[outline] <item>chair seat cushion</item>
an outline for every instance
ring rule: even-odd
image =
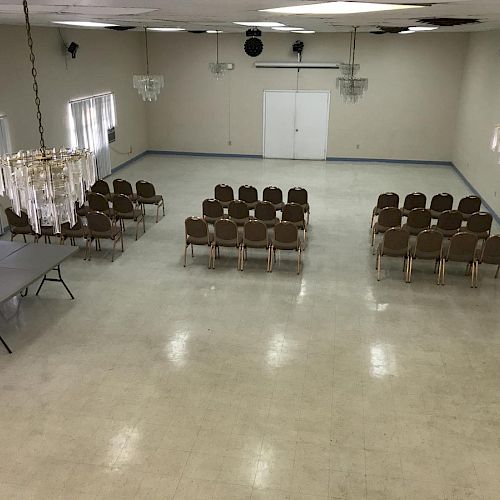
[[[431,217],[434,219],[438,219],[439,217],[443,212],[434,210],[430,210]]]
[[[162,195],[155,195],[155,196],[147,198],[142,197],[138,196],[137,199],[138,202],[144,204],[157,204],[163,201],[163,199]]]
[[[269,239],[265,240],[258,241],[254,241],[246,239],[245,238],[243,244],[245,247],[252,248],[267,248],[271,245]]]
[[[277,218],[270,220],[260,220],[268,227],[272,227],[277,226],[275,225],[279,223],[279,219]]]
[[[299,240],[298,244],[294,242],[290,243],[288,243],[278,242],[273,240],[272,245],[274,249],[279,250],[297,250],[302,247],[301,246],[301,241]]]
[[[31,226],[21,226],[23,227],[12,226],[11,228],[11,232],[14,234],[32,234],[33,232]]]
[[[186,244],[201,245],[207,245],[213,241],[213,236],[210,232],[206,237],[200,237],[188,236],[186,240]]]
[[[93,237],[102,238],[115,239],[120,232],[121,234],[121,229],[115,226],[113,226],[107,231],[91,231],[90,233]]]
[[[137,220],[137,219],[143,215],[141,210],[139,209],[134,209],[133,211],[125,213],[117,212],[116,213],[116,217],[123,219]]]
[[[235,247],[240,246],[243,240],[242,234],[238,233],[238,235],[236,239],[226,240],[219,238],[214,237],[213,240],[216,246],[229,247]]]

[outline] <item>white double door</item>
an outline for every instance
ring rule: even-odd
[[[326,91],[283,91],[265,90],[264,95],[264,132],[263,136],[264,152],[263,157],[268,158],[322,160],[326,160],[327,150],[330,92]]]

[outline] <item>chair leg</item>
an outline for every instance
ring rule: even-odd
[[[136,230],[135,239],[137,242],[138,238],[138,231],[139,225],[139,221],[140,220],[136,221]]]
[[[371,220],[370,229],[374,228],[373,227],[375,217],[375,213],[373,210]]]
[[[302,251],[300,247],[298,251],[297,266],[297,273],[299,276],[301,269],[301,255]]]
[[[244,271],[244,264],[245,258],[244,254],[246,250],[244,248],[241,244],[239,247],[239,269],[240,271]]]
[[[124,246],[123,233],[120,233],[121,249],[123,254],[124,250]]]
[[[475,270],[474,287],[477,288],[478,288],[478,279],[479,267],[479,263],[477,260],[475,263]]]
[[[212,248],[210,244],[208,246],[209,253],[208,262],[208,269],[211,269],[212,250]]]
[[[88,249],[87,260],[90,261],[91,259],[91,257],[92,241],[90,237],[87,241],[88,241]]]
[[[24,235],[23,233],[23,237],[25,244],[27,242],[26,237],[25,233]]]
[[[189,245],[187,244],[185,244],[184,258],[184,262],[183,267],[186,267],[187,263],[187,249]]]
[[[162,203],[161,201],[162,208],[163,216],[165,216],[165,207],[163,197],[162,199]]]
[[[117,241],[116,237],[114,240],[113,238],[113,243],[112,256],[112,260],[110,261],[114,262],[114,258],[115,248]]]
[[[497,279],[499,274],[500,268],[500,264],[497,268],[497,270],[495,275],[495,279]]]
[[[212,244],[212,269],[215,269],[216,255],[217,255],[218,247],[214,244]]]
[[[442,259],[441,268],[441,285],[444,286],[445,284],[445,279],[446,263],[445,259]]]
[[[192,258],[194,258],[194,247],[191,243],[191,250]]]
[[[273,246],[271,244],[269,251],[269,272],[273,273],[272,272],[273,270],[273,257],[275,250]]]
[[[371,235],[371,244],[372,248],[374,246],[375,236],[375,230],[376,229],[372,228]]]
[[[380,277],[381,263],[381,257],[380,253],[377,253],[377,262],[376,266],[377,270],[377,281],[380,281]]]

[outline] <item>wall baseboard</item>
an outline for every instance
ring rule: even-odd
[[[331,162],[339,162],[362,163],[380,163],[397,164],[420,165],[424,165],[445,166],[449,167],[452,166],[452,162],[448,161],[436,160],[417,160],[395,159],[373,158],[344,157],[343,157],[327,157],[326,161]]]
[[[217,153],[195,152],[181,151],[159,150],[149,150],[145,153],[155,155],[183,156],[209,157],[226,158],[240,158],[259,159],[263,159],[262,155],[245,154],[231,153]]]
[[[136,161],[145,156],[149,153],[146,149],[144,151],[133,157],[120,164],[113,168],[112,168],[111,172],[114,173],[124,168],[130,164]]]

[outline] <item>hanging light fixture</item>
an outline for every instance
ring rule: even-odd
[[[216,62],[209,63],[209,68],[216,80],[220,80],[224,77],[227,67],[226,63],[221,63],[219,60],[219,29],[216,32]]]
[[[368,78],[361,78],[356,76],[360,68],[360,65],[355,63],[356,40],[357,36],[357,26],[354,26],[351,35],[349,57],[349,63],[340,63],[341,76],[337,78],[336,85],[337,89],[339,89],[344,102],[355,104],[363,95],[368,88]]]
[[[13,210],[19,215],[23,209],[27,214],[34,231],[40,235],[41,226],[52,226],[55,233],[60,232],[61,224],[68,222],[73,226],[76,222],[75,203],[84,204],[85,192],[96,181],[96,168],[94,156],[90,151],[65,148],[46,148],[35,61],[27,0],[23,0],[23,5],[32,72],[40,143],[39,149],[28,151],[21,151],[13,155],[3,155],[0,159],[0,194],[8,197],[11,201]]]
[[[148,36],[148,28],[144,27],[145,39],[146,61],[146,75],[133,75],[133,87],[138,90],[139,93],[142,97],[143,101],[156,101],[161,90],[164,86],[164,79],[163,75],[150,75],[149,70]]]

